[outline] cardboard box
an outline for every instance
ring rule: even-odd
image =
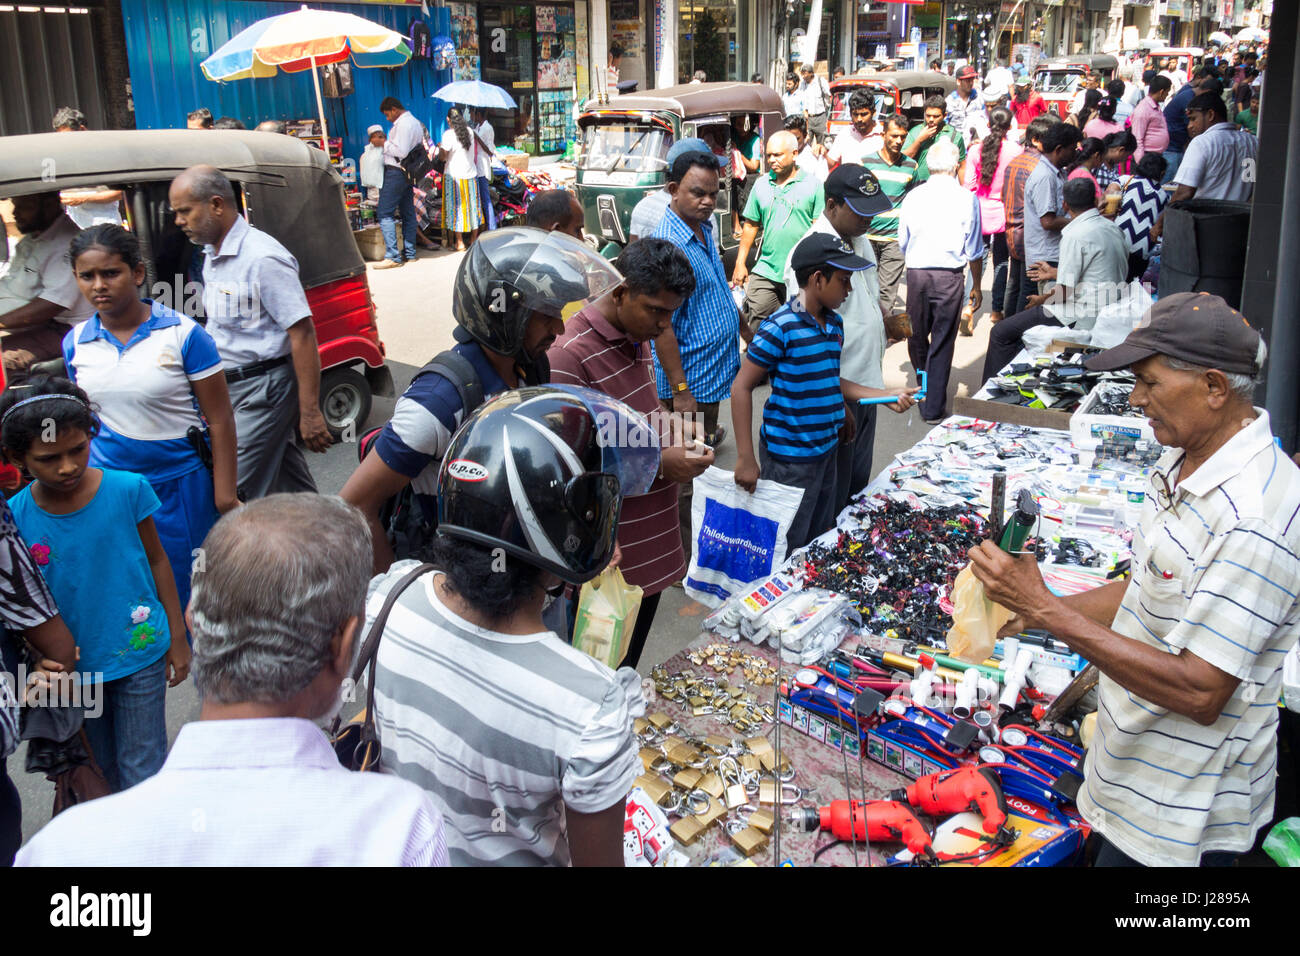
[[[1101,383],[1086,396],[1076,412],[1070,416],[1069,428],[1074,446],[1090,451],[1103,442],[1135,443],[1141,439],[1158,445],[1148,419],[1144,416],[1117,416],[1092,414],[1088,411],[1099,401],[1099,391],[1109,383]]]
[[[953,410],[954,415],[977,418],[982,420],[1038,428],[1054,429],[1069,432],[1071,423],[1071,413],[1048,409],[1037,409],[986,400],[958,396],[954,401]]]
[[[508,154],[504,156],[504,163],[509,169],[517,171],[525,171],[529,169],[529,163],[530,157],[525,153],[521,154]]]

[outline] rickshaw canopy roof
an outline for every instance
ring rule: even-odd
[[[1081,55],[1054,57],[1039,62],[1034,72],[1045,71],[1058,71],[1072,67],[1085,68],[1096,71],[1113,70],[1118,69],[1119,63],[1117,57],[1109,54],[1079,54]]]
[[[877,87],[881,85],[889,85],[901,90],[940,88],[946,93],[957,89],[957,81],[952,77],[932,71],[904,70],[906,71],[887,71],[846,76],[829,84],[833,93],[845,89],[854,89],[864,87]]]
[[[302,284],[308,288],[346,276],[360,274],[366,268],[353,239],[345,211],[342,180],[322,151],[285,134],[230,130],[147,130],[143,131],[89,131],[0,137],[0,197],[8,198],[79,187],[113,186],[124,187],[169,182],[187,168],[205,163],[214,166],[245,188],[252,223],[276,237],[299,261]]]
[[[669,111],[684,119],[728,113],[779,113],[783,111],[780,96],[765,84],[733,82],[713,82],[698,84],[688,84],[654,90],[649,92],[619,95],[606,104],[590,100],[584,104],[584,111],[607,110],[615,112],[650,111]]]

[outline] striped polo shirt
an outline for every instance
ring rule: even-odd
[[[433,572],[410,584],[394,605],[378,648],[375,696],[376,721],[382,747],[382,769],[424,787],[447,824],[447,844],[451,865],[564,866],[572,862],[565,826],[565,806],[581,813],[595,813],[623,803],[642,767],[632,732],[628,693],[613,671],[548,632],[523,635],[505,634],[479,627],[451,612],[436,596]],[[392,586],[414,563],[398,561],[371,591],[366,614],[370,625]]]
[[[1277,711],[1283,661],[1300,631],[1300,469],[1273,444],[1267,412],[1256,408],[1257,417],[1174,489],[1184,452],[1171,448],[1153,470],[1133,547],[1133,575],[1112,627],[1122,635],[1173,654],[1187,651],[1241,681],[1215,723],[1207,727],[1136,696],[1106,676],[1101,677],[1096,735],[1088,754],[1078,806],[1085,819],[1125,854],[1145,865],[1197,865],[1201,854],[1214,851],[1245,852],[1251,848],[1256,832],[1271,821],[1274,807]],[[1173,490],[1171,506],[1161,475]]]
[[[548,350],[552,383],[589,387],[626,403],[666,433],[668,422],[656,398],[649,344],[635,342],[612,325],[594,305],[589,305],[568,321],[563,335]],[[660,476],[645,495],[624,498],[617,533],[623,555],[620,569],[628,583],[642,587],[645,596],[655,595],[685,576],[685,558],[677,521],[678,484]]]
[[[700,403],[714,403],[729,397],[732,382],[739,369],[739,314],[716,243],[712,217],[702,224],[703,242],[670,206],[654,232],[655,237],[669,240],[684,252],[691,264],[697,287],[672,317],[672,325],[679,349],[683,371],[693,397]],[[669,383],[655,351],[656,388],[658,396],[666,401],[671,398]]]
[[[865,157],[863,165],[876,177],[884,193],[891,201],[893,209],[874,215],[869,227],[867,237],[874,241],[897,241],[899,207],[905,194],[917,183],[917,162],[899,152],[899,162],[890,164],[877,149]]]
[[[761,433],[769,454],[778,459],[799,460],[820,457],[836,447],[844,417],[844,403],[840,383],[840,356],[844,334],[842,321],[837,313],[827,310],[824,316],[825,328],[800,308],[796,297],[762,322],[747,351],[747,358],[770,373],[772,390],[764,406]]]

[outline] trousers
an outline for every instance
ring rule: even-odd
[[[403,254],[398,245],[395,216],[401,215],[405,257],[410,260],[416,259],[416,241],[417,223],[413,188],[401,168],[385,165],[383,185],[380,190],[377,213],[381,230],[385,243],[385,258],[398,262],[402,262]]]
[[[930,268],[906,270],[908,312],[911,319],[913,333],[908,342],[909,356],[916,372],[925,371],[927,375],[927,389],[920,410],[923,418],[930,422],[946,415],[948,386],[964,291],[964,269]]]

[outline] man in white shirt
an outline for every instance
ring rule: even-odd
[[[1001,64],[999,60],[993,59],[991,63],[991,68],[986,75],[984,87],[985,102],[1000,100],[1003,97],[1009,97],[1014,81],[1014,75],[1011,70]]]
[[[829,175],[829,170],[824,147],[814,147],[808,140],[806,119],[800,115],[786,116],[783,128],[795,136],[798,143],[798,149],[796,157],[796,165],[799,170],[813,176],[824,183]]]
[[[66,256],[69,245],[80,230],[66,213],[57,191],[13,198],[13,219],[23,237],[19,242],[5,272],[0,278],[0,330],[6,333],[0,342],[6,376],[10,385],[22,380],[33,363],[60,357],[62,339],[70,327],[89,317],[94,310],[82,294]]]
[[[127,791],[78,805],[57,816],[22,849],[16,863],[29,866],[447,866],[445,821],[420,787],[392,776],[345,770],[322,729],[341,709],[359,651],[371,557],[368,526],[359,512],[334,496],[275,495],[235,510],[218,523],[205,540],[206,563],[194,574],[194,591],[187,616],[194,638],[193,674],[203,703],[198,721],[183,726],[161,771]]]
[[[857,399],[896,396],[897,401],[886,406],[899,413],[913,407],[915,389],[886,390],[883,379],[883,358],[888,342],[882,313],[874,250],[866,234],[874,216],[892,209],[892,202],[871,172],[857,164],[841,164],[830,174],[825,183],[825,204],[823,212],[813,223],[808,234],[823,233],[836,236],[851,245],[854,253],[874,265],[851,274],[852,292],[838,310],[845,333],[840,358],[841,387],[855,414],[856,429],[852,443],[841,443],[837,453],[836,510],[846,505],[850,497],[871,482],[877,405],[858,405]],[[792,266],[787,264],[784,278],[787,289],[799,287]]]
[[[1205,92],[1197,95],[1187,106],[1188,131],[1191,138],[1181,164],[1172,180],[1176,186],[1173,201],[1195,198],[1248,202],[1252,197],[1258,146],[1258,138],[1228,122],[1226,105],[1217,93]]]
[[[785,82],[785,89],[782,95],[783,112],[787,116],[803,116],[803,102],[802,95],[799,89],[799,78],[792,72],[787,75]]]
[[[320,359],[311,312],[301,285],[296,259],[272,236],[251,226],[239,213],[230,181],[212,166],[195,166],[185,171],[172,182],[168,195],[177,226],[194,242],[205,246],[203,303],[209,331],[222,358],[236,421],[239,490],[247,501],[281,491],[316,491],[315,484],[298,443],[298,435],[312,452],[326,453],[333,442],[319,407]]]
[[[816,74],[811,63],[804,63],[800,70],[802,81],[800,88],[804,116],[807,121],[809,136],[812,141],[820,144],[824,142],[827,128],[827,111],[830,100],[830,93],[825,78]]]
[[[360,184],[367,193],[367,199],[377,201],[383,184],[384,172],[384,158],[383,151],[386,139],[382,126],[375,124],[368,128],[369,143],[363,152],[360,162]]]
[[[1023,348],[1023,333],[1037,326],[1058,325],[1084,330],[1092,329],[1101,308],[1115,303],[1127,292],[1128,244],[1120,228],[1100,214],[1095,205],[1095,188],[1089,180],[1079,178],[1067,181],[1063,188],[1063,201],[1070,219],[1061,232],[1058,264],[1054,266],[1041,260],[1031,262],[1027,269],[1028,278],[1040,281],[1055,280],[1056,284],[1050,291],[1028,297],[1026,310],[1001,320],[991,329],[984,369],[984,380],[992,378]]]
[[[867,157],[879,152],[883,145],[884,137],[884,126],[876,121],[875,113],[876,107],[874,94],[870,90],[863,88],[854,91],[849,98],[849,111],[853,126],[849,130],[837,135],[829,150],[827,161],[832,168],[842,163],[863,165]]]
[[[122,224],[120,204],[123,198],[122,191],[101,187],[66,190],[62,191],[62,200],[70,218],[82,229],[102,223]],[[86,130],[85,115],[74,107],[61,107],[51,120],[54,132],[77,132]]]
[[[982,304],[981,278],[984,247],[979,199],[956,180],[959,152],[952,141],[943,138],[930,147],[927,157],[931,178],[908,193],[900,205],[898,240],[906,264],[907,309],[913,328],[908,350],[915,372],[927,371],[927,391],[920,410],[927,423],[936,423],[946,417],[948,383],[963,299],[965,266],[969,263],[972,285],[969,301],[972,314],[977,314]]]
[[[378,216],[386,247],[384,261],[375,264],[375,268],[393,268],[416,258],[416,244],[417,222],[412,185],[400,162],[425,139],[422,124],[404,108],[399,100],[390,96],[381,101],[380,110],[391,124],[384,149],[384,180],[379,199]],[[402,221],[404,249],[399,251],[395,218],[399,213]]]

